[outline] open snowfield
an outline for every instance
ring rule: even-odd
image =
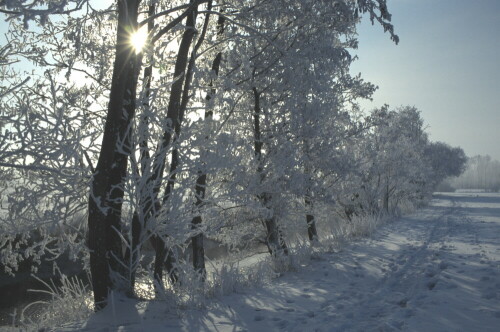
[[[114,304],[84,323],[66,325],[64,330],[107,331],[339,331],[500,331],[500,194],[436,194],[429,207],[385,225],[369,238],[360,240],[335,253],[321,254],[297,271],[287,273],[268,284],[255,288],[241,289],[236,293],[207,300],[206,308],[168,312],[160,302],[150,302],[147,306],[117,299]]]

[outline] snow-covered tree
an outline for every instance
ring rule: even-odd
[[[364,130],[357,118],[356,98],[369,98],[375,87],[348,73],[352,60],[348,49],[356,47],[356,27],[361,13],[380,23],[397,43],[384,0],[332,1],[212,1],[208,0],[162,1],[118,0],[102,10],[91,0],[11,2],[0,3],[0,11],[11,24],[8,34],[9,44],[0,51],[3,73],[7,73],[15,56],[32,63],[36,68],[29,82],[21,75],[12,75],[2,83],[2,167],[18,180],[9,183],[8,215],[2,215],[2,264],[12,271],[23,257],[39,258],[47,253],[57,256],[69,248],[89,265],[96,309],[106,306],[109,291],[133,293],[135,276],[141,257],[141,247],[152,239],[156,256],[154,274],[160,290],[164,265],[175,282],[175,248],[184,249],[189,241],[193,242],[194,267],[204,276],[202,233],[213,236],[224,233],[233,238],[248,235],[242,222],[231,232],[225,232],[231,223],[220,218],[228,211],[238,206],[263,223],[262,232],[271,255],[278,256],[287,252],[286,233],[292,226],[285,218],[288,206],[306,217],[311,239],[316,237],[314,229],[314,203],[332,199],[328,189],[353,176],[349,169],[355,162],[348,147]],[[147,42],[142,50],[132,42],[140,29],[147,27]],[[395,187],[405,174],[401,165],[400,173],[387,175],[385,181]],[[374,159],[388,165],[399,156]],[[86,225],[74,217],[86,213],[88,217]],[[372,135],[390,135],[387,127]],[[200,120],[200,110],[206,113]]]

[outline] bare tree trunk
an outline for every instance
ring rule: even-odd
[[[388,178],[387,181],[384,195],[383,204],[383,208],[386,213],[389,213],[389,200],[390,196],[389,187]]]
[[[275,216],[273,215],[269,216],[264,219],[264,223],[266,227],[266,242],[269,251],[272,256],[276,257],[282,254],[288,255],[288,249]],[[261,95],[255,87],[253,88],[254,102],[254,111],[253,115],[254,119],[254,153],[258,164],[257,167],[257,173],[260,177],[260,181],[263,182],[265,176],[262,157],[262,146],[263,144],[260,127],[260,115],[261,111],[260,104],[260,97]],[[272,205],[272,194],[264,192],[257,196],[261,202],[266,208],[270,209]]]
[[[312,182],[311,168],[311,163],[309,157],[310,150],[308,141],[306,137],[303,138],[304,160],[304,172],[307,179],[305,191],[304,200],[306,211],[306,220],[308,233],[308,237],[311,243],[318,242],[318,235],[314,215],[312,214],[313,208],[313,204],[311,192]]]
[[[307,223],[308,237],[312,244],[313,243],[318,241],[318,235],[314,216],[310,212],[306,214],[306,221]],[[312,201],[309,195],[309,194],[306,193],[305,198],[305,202],[306,210],[308,211],[312,211]]]
[[[130,147],[127,140],[130,124],[135,112],[135,95],[137,82],[138,64],[137,57],[132,46],[129,41],[131,31],[135,31],[137,25],[138,9],[140,0],[118,1],[118,21],[116,51],[110,95],[101,149],[96,169],[92,181],[89,199],[89,211],[88,222],[89,232],[88,243],[90,251],[90,264],[96,311],[107,305],[108,294],[111,289],[123,291],[127,288],[126,275],[122,254],[121,227],[121,214],[123,194],[123,182],[126,172]]]
[[[264,223],[266,227],[266,242],[268,249],[269,253],[274,257],[278,257],[282,255],[288,255],[288,249],[282,233],[277,220],[274,214],[273,215],[264,219]],[[260,197],[262,203],[266,208],[270,208],[272,204],[272,195],[268,193],[263,193]]]
[[[140,245],[143,243],[144,231],[148,218],[148,211],[144,209],[147,204],[145,203],[148,189],[146,184],[139,189],[139,208],[142,208],[141,215],[137,210],[133,212],[131,235],[131,242],[126,252],[125,261],[128,265],[129,269],[129,276],[130,282],[128,292],[130,296],[134,294],[136,270],[139,262],[140,252]],[[152,73],[152,65],[151,63],[144,69],[143,79],[144,88],[143,105],[145,113],[141,119],[142,130],[146,131],[148,123],[149,100],[151,87]],[[141,171],[144,176],[147,162],[150,158],[148,147],[147,136],[141,132],[142,136],[139,143],[140,149],[140,158],[141,170],[137,169],[135,171],[138,179]],[[148,17],[152,17],[155,13],[156,9],[156,5],[154,3],[148,6]],[[152,32],[154,28],[154,21],[152,18],[148,23],[148,33]],[[148,45],[150,47],[148,39]]]
[[[174,74],[175,80],[171,87],[170,96],[167,111],[167,118],[171,120],[172,125],[164,133],[160,149],[166,149],[172,140],[174,134],[174,139],[179,135],[183,114],[181,106],[183,87],[187,76],[186,69],[188,65],[188,59],[189,51],[195,32],[195,25],[197,13],[197,7],[187,16],[186,23],[186,28],[184,32],[180,43],[175,65]],[[172,257],[169,251],[166,243],[161,237],[157,237],[156,242],[156,252],[154,274],[156,282],[159,287],[163,287],[163,267],[166,262],[168,266],[172,265],[171,261],[165,262]],[[174,146],[172,153],[172,157],[169,176],[163,199],[164,204],[168,200],[172,192],[175,181],[177,168],[179,163],[177,150]],[[159,179],[165,166],[165,159],[160,164],[156,163],[154,171],[158,174]],[[156,206],[159,206],[158,195],[160,183],[158,183],[154,189],[155,194],[154,201]],[[170,274],[172,281],[176,281],[176,277],[171,274],[176,272],[172,270]]]
[[[196,231],[196,234],[191,238],[193,259],[193,268],[200,273],[202,280],[205,280],[206,273],[203,237],[203,233],[198,229],[202,222],[201,211],[205,197],[207,181],[207,176],[206,171],[204,169],[199,170],[195,188],[196,200],[196,210],[198,214],[192,220],[192,230]],[[213,116],[213,111],[210,102],[216,92],[215,88],[213,86],[213,81],[211,80],[209,85],[210,89],[206,96],[205,122],[209,122]],[[212,63],[212,71],[216,77],[218,77],[222,56],[222,52],[218,52]],[[217,24],[217,38],[221,38],[224,32],[224,28],[225,20],[224,16],[220,15]],[[203,159],[201,155],[199,159]],[[208,4],[211,8],[211,3]]]

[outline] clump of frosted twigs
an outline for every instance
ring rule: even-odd
[[[76,276],[72,277],[67,276],[57,269],[59,275],[57,280],[61,284],[56,284],[53,279],[47,282],[35,276],[32,276],[44,285],[44,289],[31,289],[28,291],[47,295],[51,299],[32,302],[23,309],[17,322],[14,320],[13,324],[24,326],[29,330],[34,329],[42,329],[46,327],[60,326],[65,323],[73,321],[82,321],[90,317],[93,312],[92,294],[89,286]],[[36,314],[27,315],[26,312],[31,312],[35,309]]]

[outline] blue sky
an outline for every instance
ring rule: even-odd
[[[500,0],[388,0],[388,4],[400,42],[396,47],[390,40],[388,34],[384,34],[380,26],[373,26],[366,18],[359,28],[359,48],[356,52],[360,58],[352,68],[353,73],[361,72],[364,78],[379,86],[372,103],[368,102],[362,103],[367,109],[380,106],[386,103],[393,107],[404,105],[417,106],[427,124],[431,140],[442,141],[454,146],[461,146],[468,155],[488,154],[500,161]]]
[[[379,90],[375,93],[373,102],[363,102],[362,105],[367,109],[378,107],[386,103],[393,107],[408,105],[416,106],[422,113],[432,140],[445,142],[454,146],[461,146],[468,155],[488,154],[500,161],[500,0],[388,0],[389,9],[392,14],[396,32],[400,37],[400,43],[396,46],[378,25],[372,26],[366,18],[359,27],[359,48],[356,52],[360,58],[352,67],[352,73],[361,72],[364,78],[379,86]],[[0,32],[5,30],[5,22],[0,22]]]

